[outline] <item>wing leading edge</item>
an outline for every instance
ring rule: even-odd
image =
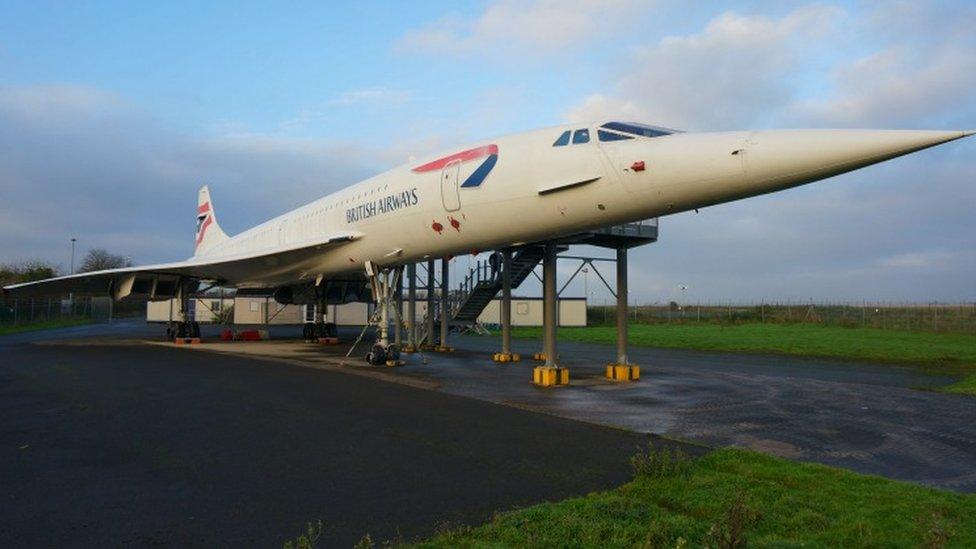
[[[331,235],[323,239],[275,249],[270,251],[211,258],[192,259],[185,261],[81,273],[3,287],[3,293],[15,297],[30,297],[60,295],[71,293],[82,295],[112,295],[117,299],[136,293],[163,298],[173,295],[177,284],[182,281],[210,281],[228,287],[272,285],[299,280],[322,253],[361,237],[362,233],[348,232]]]

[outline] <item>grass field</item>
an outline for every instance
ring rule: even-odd
[[[679,467],[671,459],[641,459],[642,469],[631,482],[613,490],[501,514],[483,526],[453,530],[418,544],[422,547],[588,546],[592,547],[831,547],[976,547],[976,496],[953,493],[819,465],[797,463],[745,450],[722,449]]]
[[[75,326],[93,323],[91,319],[79,318],[81,319],[61,319],[37,322],[30,323],[8,324],[0,324],[0,335],[30,331]]]
[[[629,342],[634,345],[705,350],[747,352],[768,352],[803,355],[947,365],[976,365],[976,336],[961,334],[887,330],[865,328],[851,328],[802,324],[758,324],[725,325],[703,324],[696,325],[634,324],[629,327]],[[616,341],[615,327],[586,327],[582,328],[561,328],[557,336],[563,340],[609,344]],[[515,328],[513,336],[523,338],[541,338],[541,328]]]
[[[955,375],[970,376],[960,382],[946,387],[945,391],[976,395],[976,336],[966,334],[889,330],[869,328],[852,328],[811,324],[754,324],[732,325],[702,324],[669,325],[665,324],[630,324],[629,339],[632,345],[716,351],[774,353],[907,363]],[[581,328],[561,328],[557,335],[562,340],[610,344],[616,341],[616,328],[598,326]],[[512,336],[520,338],[541,338],[541,328],[514,328]]]
[[[945,392],[973,395],[976,395],[976,374],[972,374],[958,382],[942,388],[940,389]]]

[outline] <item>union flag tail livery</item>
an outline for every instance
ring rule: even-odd
[[[195,245],[195,252],[194,257],[199,257],[207,255],[207,251],[216,245],[227,240],[229,238],[220,227],[217,221],[211,200],[208,186],[205,185],[199,189],[196,224]]]

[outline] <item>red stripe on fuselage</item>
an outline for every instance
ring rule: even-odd
[[[198,214],[206,213],[210,210],[210,206],[209,202],[198,207]]]
[[[465,161],[472,160],[491,155],[498,155],[498,148],[496,144],[491,144],[460,152],[434,161],[417,167],[411,170],[416,173],[423,173],[438,170],[451,163],[459,160],[463,162]]]

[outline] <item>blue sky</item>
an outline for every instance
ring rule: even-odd
[[[211,183],[224,228],[234,232],[417,155],[494,135],[567,121],[618,116],[694,130],[770,127],[873,127],[976,128],[976,9],[968,2],[718,2],[539,0],[523,2],[364,3],[330,6],[323,3],[88,3],[0,2],[0,177],[0,262],[40,258],[62,263],[68,234],[77,234],[84,246],[105,247],[144,262],[179,259],[190,253],[191,213],[185,226],[176,221],[193,206],[197,185]],[[635,253],[637,299],[664,300],[685,284],[701,299],[804,298],[922,300],[976,299],[974,144],[962,142],[805,188],[662,220],[662,242]]]

